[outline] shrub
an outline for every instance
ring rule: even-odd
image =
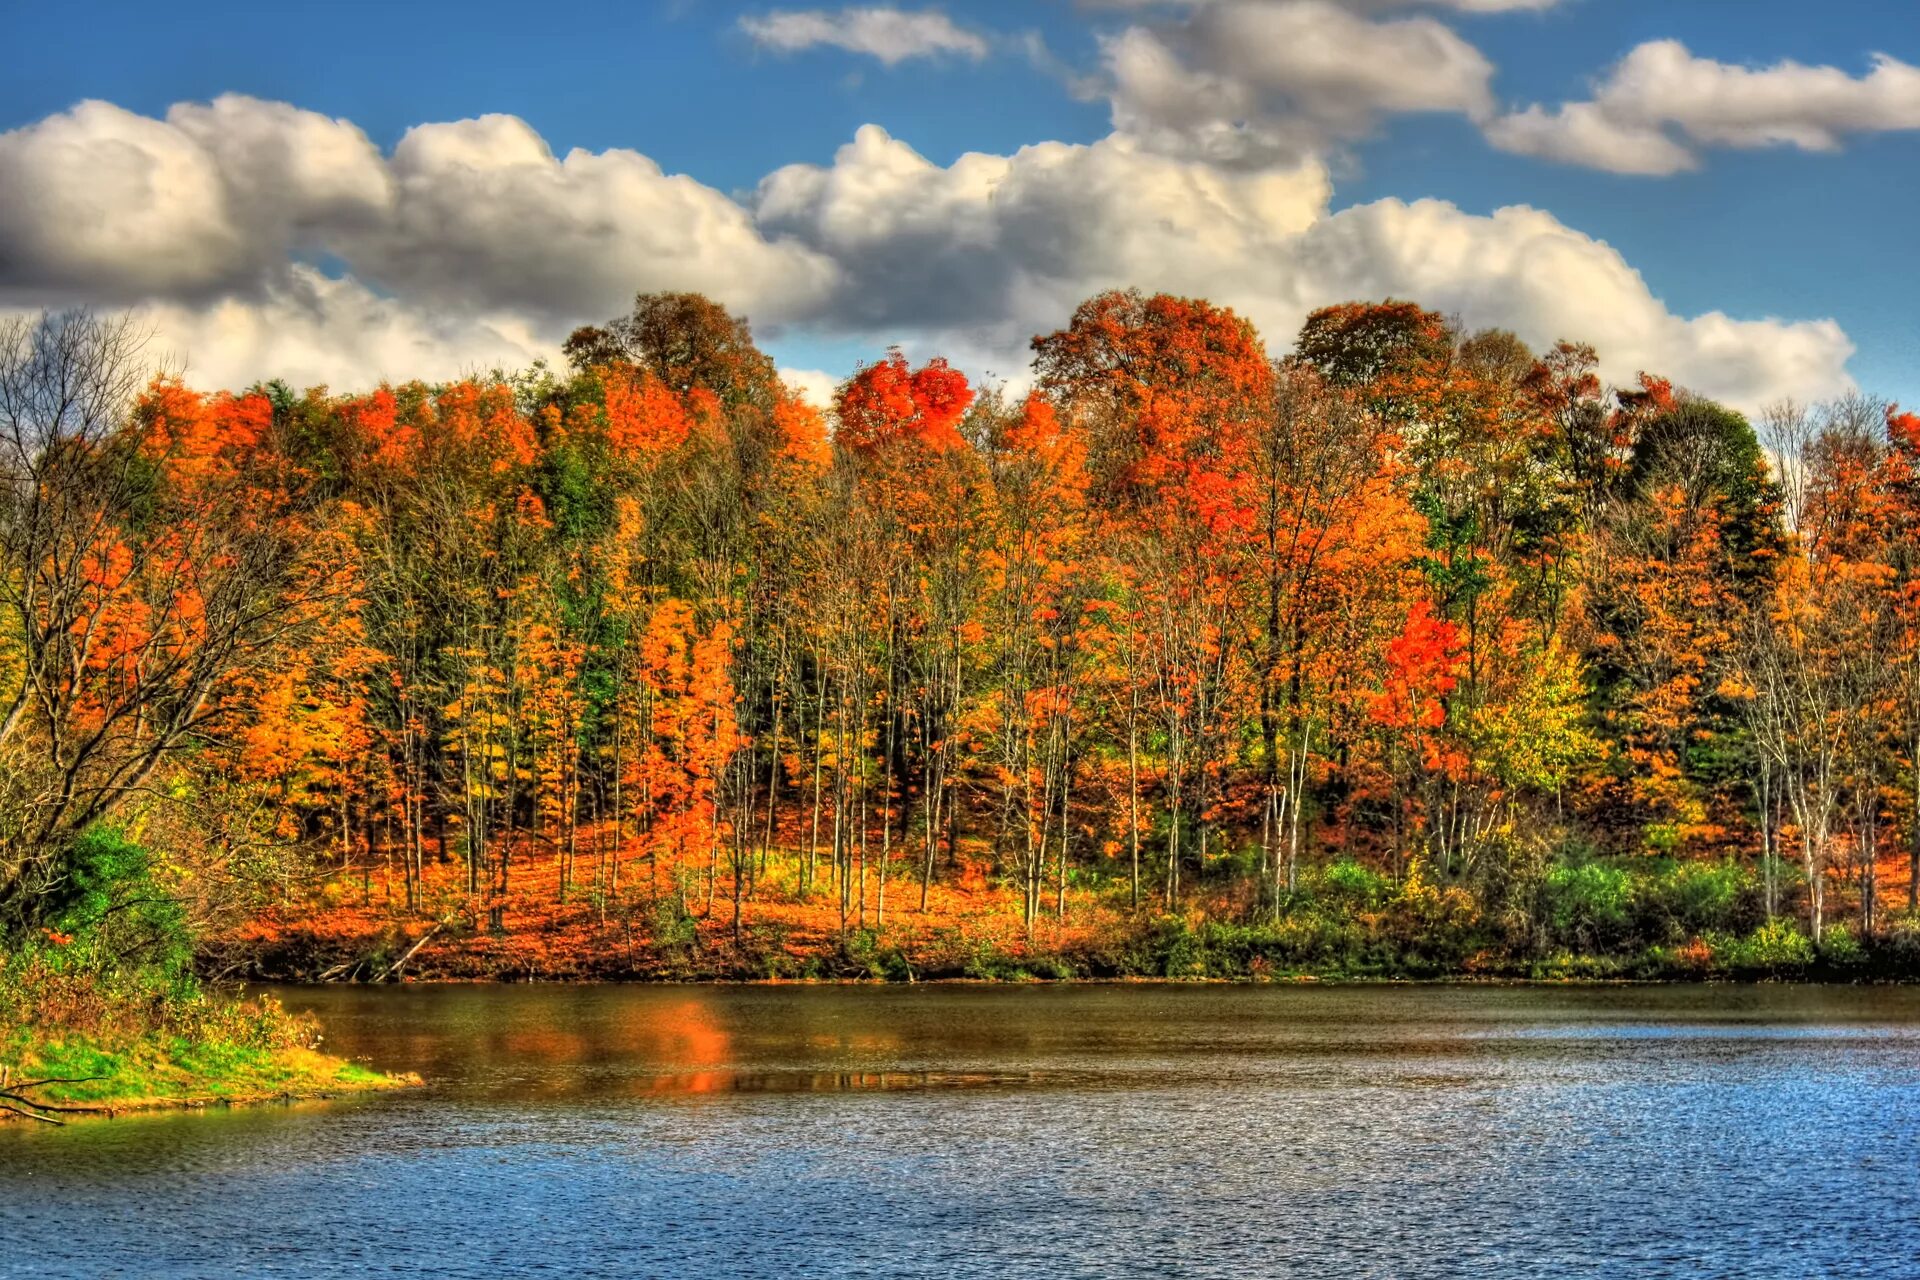
[[[1687,933],[1694,934],[1731,927],[1740,908],[1749,877],[1733,864],[1687,862],[1679,864],[1655,882],[1664,897],[1667,908]]]
[[[49,930],[72,941],[60,952],[63,962],[101,969],[140,968],[175,977],[187,973],[193,955],[193,941],[183,906],[156,881],[154,856],[117,825],[99,824],[82,833],[64,854],[59,878],[41,898],[39,912]]]
[[[1680,824],[1671,822],[1648,825],[1642,833],[1646,848],[1662,853],[1671,853],[1678,849],[1684,840],[1684,831]]]
[[[696,948],[698,944],[698,920],[686,910],[678,897],[663,897],[652,905],[651,938],[655,949],[665,955],[679,956]]]
[[[1779,917],[1762,924],[1745,939],[1730,946],[1728,958],[1730,966],[1737,969],[1775,973],[1804,969],[1814,961],[1814,949],[1810,940],[1794,921]]]
[[[1694,976],[1702,976],[1713,972],[1720,960],[1716,946],[1707,937],[1695,936],[1682,945],[1669,948],[1656,947],[1649,953],[1647,969],[1652,976],[1665,976],[1676,973]]]
[[[29,945],[0,957],[0,1025],[36,1029],[58,1037],[77,1036],[111,1047],[123,1046],[150,1035],[179,1039],[195,1046],[217,1045],[272,1051],[315,1046],[319,1031],[310,1015],[289,1015],[271,995],[243,1001],[210,993],[188,974],[166,974],[151,970],[118,969],[102,972],[75,966],[61,945]]]
[[[907,957],[897,946],[883,943],[878,932],[870,927],[851,930],[842,940],[840,959],[844,970],[855,976],[891,981],[908,981],[916,976]]]
[[[1388,878],[1351,859],[1343,859],[1324,868],[1317,876],[1319,896],[1328,903],[1352,911],[1375,908],[1392,894],[1393,886]]]
[[[1200,941],[1182,917],[1168,915],[1154,921],[1148,944],[1157,961],[1156,968],[1160,976],[1171,977],[1201,976],[1205,973],[1204,954]]]
[[[1887,927],[1880,946],[1885,960],[1900,976],[1920,975],[1920,913],[1910,912],[1892,918]]]
[[[1606,950],[1622,941],[1628,932],[1629,913],[1633,895],[1633,878],[1626,870],[1599,863],[1556,867],[1549,872],[1546,883],[1546,902],[1549,927],[1556,940],[1562,944],[1589,951]]]
[[[1837,969],[1857,968],[1865,963],[1867,955],[1851,924],[1844,922],[1837,922],[1824,929],[1818,948],[1820,960]]]

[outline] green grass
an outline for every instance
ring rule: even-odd
[[[412,1077],[390,1076],[308,1047],[260,1047],[227,1042],[197,1042],[184,1036],[155,1034],[110,1047],[83,1036],[16,1027],[0,1049],[0,1065],[10,1080],[64,1079],[75,1083],[50,1084],[30,1091],[34,1101],[117,1112],[240,1104],[283,1099],[321,1097],[394,1088],[416,1082]]]
[[[145,972],[106,972],[78,964],[66,948],[33,948],[0,958],[0,1093],[6,1106],[33,1112],[39,1104],[109,1113],[317,1097],[397,1087],[416,1082],[412,1076],[387,1076],[320,1051],[318,1027],[311,1018],[289,1013],[270,997],[247,999],[208,992],[186,975]],[[0,1120],[25,1120],[17,1111],[0,1110]],[[60,1120],[87,1113],[40,1111]]]

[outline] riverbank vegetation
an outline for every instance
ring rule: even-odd
[[[193,971],[203,936],[256,908],[263,883],[308,866],[297,845],[265,838],[257,800],[227,782],[218,729],[240,671],[279,658],[326,596],[325,557],[302,546],[313,527],[291,489],[264,476],[158,447],[140,426],[135,405],[146,374],[131,324],[76,316],[0,322],[0,1117],[59,1123],[74,1115],[332,1093],[398,1083],[319,1052],[319,1029],[273,1004],[207,988]]]
[[[195,951],[189,913],[190,891],[118,827],[100,825],[73,843],[37,938],[16,940],[0,960],[0,1117],[60,1123],[75,1116],[319,1096],[393,1086],[402,1082],[320,1052],[321,1032],[312,1019],[289,1014],[272,998],[243,999],[208,991],[190,970]]]
[[[1746,418],[1648,374],[1609,389],[1592,350],[1567,341],[1543,352],[1398,301],[1316,311],[1278,362],[1244,320],[1199,300],[1112,292],[1036,341],[1030,393],[975,386],[949,364],[889,353],[848,378],[825,413],[783,383],[743,322],[696,295],[643,295],[630,316],[573,335],[566,367],[345,395],[277,384],[210,393],[146,374],[124,323],[58,316],[6,330],[1,654],[0,940],[27,969],[123,914],[131,872],[107,869],[107,904],[71,914],[101,840],[143,851],[141,902],[185,913],[185,949],[202,973],[372,980],[418,977],[1196,976],[1889,977],[1914,973],[1920,861],[1920,419],[1863,395]]]
[[[74,969],[59,949],[27,948],[10,955],[0,978],[0,1118],[59,1124],[78,1116],[111,1116],[149,1110],[219,1106],[337,1095],[393,1087],[408,1082],[320,1052],[320,1030],[311,1019],[291,1015],[268,997],[245,1000],[209,994],[187,976],[165,979],[151,971],[114,977]]]
[[[990,886],[935,886],[924,912],[914,903],[897,915],[840,929],[835,912],[796,892],[789,877],[771,868],[737,934],[726,912],[710,916],[673,896],[558,901],[557,866],[531,859],[524,885],[505,900],[497,929],[461,916],[460,868],[429,865],[419,893],[446,912],[431,920],[411,920],[384,895],[381,879],[337,885],[323,900],[273,908],[218,944],[217,955],[286,979],[375,981],[394,976],[449,980],[1031,980],[1132,978],[1424,980],[1877,981],[1908,979],[1920,970],[1920,935],[1904,912],[1890,917],[1880,935],[1864,942],[1851,921],[1831,923],[1816,947],[1796,921],[1764,914],[1764,888],[1750,867],[1656,858],[1555,868],[1542,887],[1534,933],[1521,944],[1464,889],[1438,887],[1419,871],[1398,880],[1346,859],[1306,871],[1278,913],[1235,913],[1223,905],[1134,912],[1113,885],[1073,886],[1064,916],[1048,912],[1029,931],[1009,895]]]

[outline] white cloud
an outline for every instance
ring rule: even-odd
[[[1242,171],[1159,155],[1120,135],[1089,146],[1042,144],[1006,157],[972,155],[941,168],[871,125],[827,167],[792,166],[763,181],[756,206],[761,224],[804,241],[843,264],[843,289],[816,322],[937,348],[1004,375],[1023,369],[1025,338],[1063,323],[1077,301],[1101,289],[1125,284],[1208,297],[1246,314],[1282,350],[1311,309],[1345,299],[1402,296],[1463,317],[1471,326],[1506,325],[1538,345],[1568,336],[1597,344],[1606,373],[1623,383],[1650,369],[1746,409],[1786,396],[1812,400],[1845,389],[1852,344],[1836,323],[1675,316],[1615,250],[1532,208],[1516,207],[1477,217],[1445,202],[1385,200],[1329,214],[1330,185],[1325,170],[1312,162],[1290,171]]]
[[[1698,167],[1697,156],[1657,125],[1616,119],[1594,102],[1567,103],[1550,112],[1538,104],[1488,122],[1483,129],[1488,140],[1499,149],[1524,155],[1632,175],[1665,176]]]
[[[209,103],[180,103],[169,110],[166,122],[202,149],[221,176],[232,215],[248,227],[270,229],[276,240],[293,245],[319,229],[370,225],[393,198],[392,184],[377,147],[352,123],[282,104],[229,93]]]
[[[836,265],[798,245],[767,240],[735,200],[630,150],[574,151],[559,159],[525,121],[502,115],[415,127],[384,157],[355,126],[278,103],[229,94],[209,104],[181,104],[160,121],[94,101],[0,137],[0,296],[56,302],[257,295],[292,256],[335,256],[376,289],[446,306],[513,308],[552,323],[614,312],[629,301],[637,281],[657,289],[700,289],[739,309],[775,314],[800,308],[834,283]]]
[[[1289,311],[1299,313],[1331,296],[1413,298],[1434,309],[1459,314],[1471,326],[1507,326],[1538,347],[1563,336],[1593,343],[1602,355],[1602,373],[1623,384],[1643,370],[1669,375],[1692,389],[1749,411],[1779,398],[1817,399],[1851,387],[1845,367],[1855,347],[1832,320],[1790,323],[1774,319],[1737,320],[1715,311],[1695,318],[1675,315],[1653,294],[1642,277],[1612,247],[1565,226],[1549,213],[1522,206],[1503,208],[1488,216],[1470,215],[1447,202],[1385,200],[1343,211],[1320,223],[1297,246]]]
[[[163,123],[90,101],[64,114],[0,136],[0,184],[10,195],[0,203],[0,237],[4,237],[7,286],[14,288],[73,286],[110,292],[117,287],[175,289],[218,284],[245,247],[238,229],[227,222],[219,174],[203,151]]]
[[[345,236],[335,251],[380,286],[450,305],[510,305],[553,320],[613,314],[629,302],[636,287],[701,290],[739,310],[776,315],[796,309],[830,286],[837,272],[834,263],[797,245],[767,240],[733,199],[688,177],[664,174],[654,161],[632,150],[572,151],[557,160],[538,133],[516,116],[494,115],[473,120],[416,126],[400,140],[389,162],[396,195],[390,214],[375,234]]]
[[[913,12],[881,7],[851,7],[838,10],[779,11],[743,17],[739,26],[759,46],[787,53],[825,46],[874,57],[890,67],[908,59],[954,54],[977,60],[986,57],[990,48],[986,38],[960,27],[938,10]]]
[[[1529,11],[1542,11],[1555,7],[1561,0],[1373,0],[1373,7],[1404,7],[1425,2],[1441,7],[1469,13],[1495,13]],[[1364,6],[1368,0],[1359,0]]]
[[[1202,155],[1221,162],[1288,163],[1372,133],[1384,116],[1401,113],[1446,112],[1482,118],[1492,113],[1492,63],[1443,23],[1425,15],[1372,20],[1328,0],[1218,0],[1198,7],[1178,22],[1129,27],[1102,40],[1106,77],[1102,90],[1110,97],[1114,127],[1171,153]]]
[[[875,126],[866,126],[829,166],[790,165],[761,182],[754,209],[761,227],[805,244],[842,265],[841,286],[825,300],[818,322],[879,334],[898,328],[956,333],[1007,358],[995,370],[1003,375],[1025,365],[1024,342],[1039,327],[1058,323],[1090,292],[1121,285],[1190,290],[1217,266],[1247,262],[1282,238],[1302,233],[1322,216],[1332,191],[1325,170],[1314,162],[1289,170],[1234,171],[1153,153],[1124,135],[1085,145],[1043,143],[1007,156],[968,154],[941,168]]]
[[[828,164],[783,167],[740,202],[625,149],[558,157],[524,121],[504,116],[416,127],[386,156],[351,125],[274,103],[226,98],[152,119],[94,103],[0,137],[0,188],[31,198],[0,200],[0,305],[141,304],[167,350],[205,385],[239,385],[274,376],[353,389],[387,377],[441,377],[550,355],[571,326],[619,313],[638,290],[697,289],[752,317],[759,331],[947,353],[974,370],[1019,379],[1031,335],[1063,324],[1078,301],[1104,288],[1130,286],[1210,297],[1241,310],[1282,347],[1311,308],[1350,298],[1406,297],[1544,343],[1563,336],[1593,341],[1618,380],[1648,368],[1746,408],[1786,395],[1810,400],[1846,388],[1850,342],[1834,323],[1674,315],[1614,250],[1531,208],[1474,216],[1446,203],[1382,201],[1331,213],[1332,181],[1317,158],[1250,168],[1164,152],[1125,132],[1085,145],[1053,142],[937,165],[869,125]],[[825,395],[830,373],[793,374],[810,394]]]
[[[155,335],[149,352],[197,386],[237,388],[275,376],[297,387],[328,385],[344,390],[362,389],[382,381],[443,380],[496,369],[521,370],[537,359],[562,364],[557,345],[524,318],[509,311],[467,313],[383,298],[353,279],[331,279],[311,267],[294,265],[251,298],[228,297],[203,305],[157,301],[136,310]]]
[[[825,371],[814,369],[781,368],[778,373],[783,382],[791,389],[799,393],[803,400],[817,408],[827,410],[833,407],[841,379]]]
[[[1678,41],[1666,40],[1640,44],[1597,83],[1592,101],[1565,104],[1551,113],[1538,105],[1489,123],[1488,139],[1503,149],[1616,172],[1666,174],[1697,165],[1696,148],[1710,146],[1745,148],[1784,145],[1812,151],[1837,151],[1851,134],[1920,129],[1920,69],[1882,54],[1874,56],[1870,72],[1855,78],[1839,68],[1784,61],[1764,69],[1737,66],[1697,57]]]

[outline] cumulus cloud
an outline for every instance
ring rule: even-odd
[[[450,305],[508,305],[552,319],[613,313],[630,301],[636,279],[655,289],[702,290],[738,309],[780,315],[831,285],[837,269],[832,262],[795,244],[768,240],[733,199],[684,175],[667,175],[649,158],[631,150],[573,151],[557,159],[537,132],[516,116],[490,115],[479,119],[417,126],[400,139],[388,164],[396,196],[386,218],[373,233],[346,235],[334,251],[377,284]]]
[[[792,165],[765,178],[754,197],[755,215],[763,228],[807,245],[842,265],[841,286],[825,298],[817,320],[839,327],[882,333],[897,329],[963,334],[977,344],[1017,353],[1036,326],[1060,321],[1088,293],[1119,285],[1192,290],[1216,265],[1249,260],[1284,238],[1304,232],[1322,216],[1332,191],[1324,168],[1310,162],[1288,171],[1236,171],[1163,156],[1117,134],[1090,145],[1043,143],[1007,156],[968,154],[943,168],[875,126],[868,125],[826,166]]]
[[[1483,129],[1489,141],[1504,151],[1630,175],[1666,176],[1698,167],[1694,151],[1676,141],[1658,124],[1620,120],[1592,102],[1567,103],[1552,111],[1537,104],[1488,122]]]
[[[1245,313],[1281,348],[1311,308],[1349,298],[1407,297],[1543,343],[1565,335],[1595,342],[1618,380],[1649,367],[1742,407],[1844,390],[1851,343],[1834,323],[1674,315],[1614,250],[1529,207],[1476,216],[1439,201],[1382,201],[1333,212],[1330,174],[1317,158],[1246,168],[1168,152],[1124,131],[1090,144],[1048,143],[936,165],[878,127],[863,128],[828,164],[783,167],[738,200],[624,150],[555,154],[525,122],[505,115],[415,127],[386,155],[351,125],[280,104],[226,97],[150,119],[97,102],[0,136],[0,189],[26,196],[0,201],[0,305],[138,304],[158,329],[158,345],[205,385],[239,385],[271,376],[350,389],[388,377],[440,377],[550,356],[571,326],[620,312],[638,290],[697,289],[750,316],[763,336],[785,333],[944,352],[976,371],[1018,377],[1031,335],[1061,325],[1079,300],[1104,288],[1130,286],[1212,297]],[[811,397],[829,393],[831,373],[790,372]]]
[[[1285,172],[1233,170],[1157,154],[1120,135],[1086,146],[1043,144],[1006,157],[970,155],[942,168],[870,125],[826,167],[795,166],[770,175],[756,195],[760,224],[800,240],[843,263],[845,294],[831,298],[819,322],[937,345],[1004,374],[1024,367],[1024,338],[1063,323],[1075,303],[1101,288],[1129,285],[1209,297],[1249,316],[1279,351],[1318,305],[1351,298],[1409,297],[1478,325],[1506,325],[1537,345],[1568,336],[1597,344],[1607,374],[1624,383],[1645,369],[1663,372],[1704,393],[1749,409],[1781,397],[1817,398],[1847,388],[1852,343],[1832,321],[1737,320],[1718,313],[1689,318],[1672,314],[1617,251],[1532,208],[1516,207],[1479,217],[1442,201],[1382,201],[1329,213],[1330,184],[1325,170],[1313,162]]]
[[[1447,26],[1427,15],[1372,20],[1330,0],[1214,0],[1174,22],[1129,27],[1102,40],[1105,79],[1101,90],[1110,98],[1114,127],[1164,151],[1240,163],[1292,163],[1333,145],[1367,136],[1387,115],[1426,112],[1461,113],[1479,119],[1492,113],[1491,62]]]
[[[1389,8],[1394,7],[1406,7],[1423,3],[1469,13],[1498,13],[1528,11],[1542,11],[1555,7],[1562,0],[1356,0],[1363,7]]]
[[[0,136],[0,262],[0,290],[76,291],[108,302],[152,292],[207,293],[236,288],[323,230],[361,225],[384,205],[388,195],[380,156],[357,127],[310,112],[250,99],[223,98],[212,104],[182,104],[161,121],[94,101]]]
[[[962,28],[939,11],[909,11],[880,7],[851,7],[838,10],[779,11],[742,17],[740,27],[758,46],[787,53],[826,46],[873,57],[889,66],[911,59],[953,54],[976,60],[986,57],[990,46],[984,37]]]
[[[1666,40],[1640,44],[1597,83],[1591,101],[1567,103],[1552,111],[1537,105],[1488,123],[1487,138],[1505,150],[1622,173],[1665,175],[1698,165],[1698,148],[1709,146],[1748,148],[1782,145],[1813,151],[1837,151],[1851,134],[1920,129],[1920,69],[1880,53],[1866,74],[1856,77],[1838,68],[1786,61],[1764,68],[1743,67],[1697,57],[1678,41]]]
[[[505,310],[465,313],[380,296],[356,280],[331,278],[309,266],[294,264],[250,297],[227,297],[201,306],[159,300],[138,310],[155,335],[150,353],[197,385],[238,388],[274,376],[298,387],[326,385],[346,390],[364,388],[382,381],[441,380],[491,371],[523,369],[539,359],[560,363],[558,345],[525,317]]]
[[[807,308],[838,276],[834,262],[800,245],[766,237],[732,198],[628,150],[573,151],[559,158],[524,120],[502,115],[415,127],[386,156],[354,125],[282,104],[229,94],[207,104],[181,104],[158,120],[94,101],[0,136],[0,302],[39,304],[222,303],[230,319],[243,303],[269,315],[296,297],[314,315],[314,281],[290,277],[289,263],[330,259],[346,264],[369,299],[482,313],[509,311],[548,331],[625,307],[636,287],[704,290],[737,309],[774,315]]]
[[[805,402],[824,410],[833,408],[841,378],[822,370],[808,369],[780,368],[779,375],[787,387],[797,392]]]

